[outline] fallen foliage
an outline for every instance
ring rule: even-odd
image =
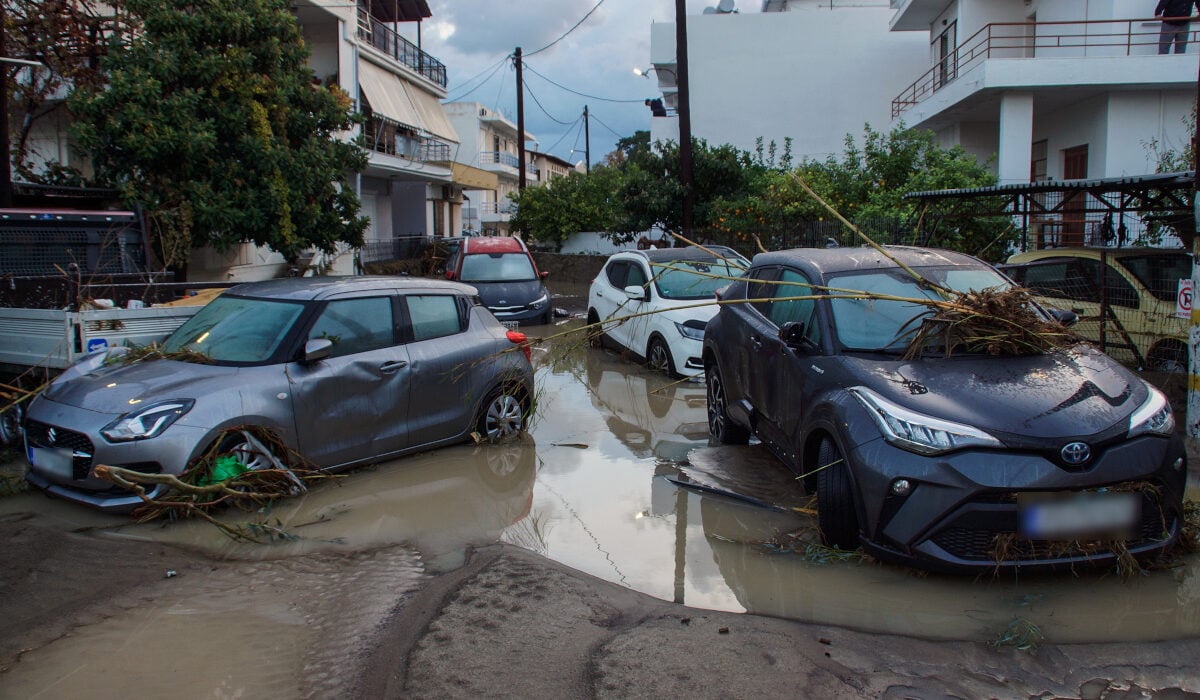
[[[992,288],[959,294],[948,302],[928,302],[933,314],[922,317],[918,329],[906,348],[905,359],[912,359],[934,348],[940,349],[947,357],[957,351],[1010,356],[1034,355],[1064,350],[1079,343],[1080,339],[1060,323],[1043,319],[1035,310],[1029,290],[1021,288],[998,289]]]

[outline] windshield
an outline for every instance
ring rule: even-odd
[[[902,352],[912,336],[920,327],[920,317],[930,314],[932,308],[916,301],[901,301],[872,298],[865,299],[831,298],[830,303],[837,338],[846,350]],[[910,274],[898,267],[836,275],[827,279],[827,286],[841,290],[854,290],[870,294],[891,296],[917,300],[923,299],[938,300],[943,299],[935,290],[923,288]],[[927,267],[914,268],[922,277],[958,292],[995,288],[1006,289],[1012,285],[990,267],[981,266]],[[830,291],[835,296],[846,292]]]
[[[732,278],[741,276],[746,270],[736,260],[679,260],[652,263],[655,284],[661,297],[667,299],[684,300],[712,298],[717,290],[729,284]]]
[[[460,279],[464,282],[492,282],[529,281],[537,278],[531,261],[528,255],[519,252],[506,253],[469,254],[463,257]]]
[[[164,341],[164,349],[167,353],[190,351],[202,353],[219,363],[262,363],[272,357],[283,339],[304,309],[301,303],[227,296],[221,295],[208,304]]]

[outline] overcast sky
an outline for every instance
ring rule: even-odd
[[[650,128],[650,113],[643,100],[658,94],[653,73],[649,80],[634,75],[633,69],[650,66],[650,27],[653,22],[674,22],[675,0],[522,0],[516,3],[493,0],[428,0],[433,16],[421,26],[423,48],[447,66],[449,99],[453,101],[474,101],[498,110],[517,123],[515,77],[511,60],[505,60],[519,45],[525,57],[525,129],[537,138],[539,149],[574,163],[584,160],[585,139],[581,116],[585,105],[590,109],[591,162],[595,164],[615,148],[616,140]],[[718,0],[686,0],[688,15],[699,14]],[[739,12],[759,12],[762,0],[737,0]],[[584,22],[555,44],[540,52],[566,33],[580,20]]]

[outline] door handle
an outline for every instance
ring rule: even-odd
[[[386,374],[392,374],[403,368],[407,367],[408,363],[409,362],[401,360],[402,361],[390,361],[383,364],[379,368],[380,372]]]
[[[750,335],[750,342],[754,349],[758,350],[762,350],[763,343],[760,337],[756,335]]]

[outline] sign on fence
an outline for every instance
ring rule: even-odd
[[[1178,289],[1176,299],[1176,316],[1182,318],[1190,319],[1192,307],[1192,281],[1189,277],[1178,280]]]

